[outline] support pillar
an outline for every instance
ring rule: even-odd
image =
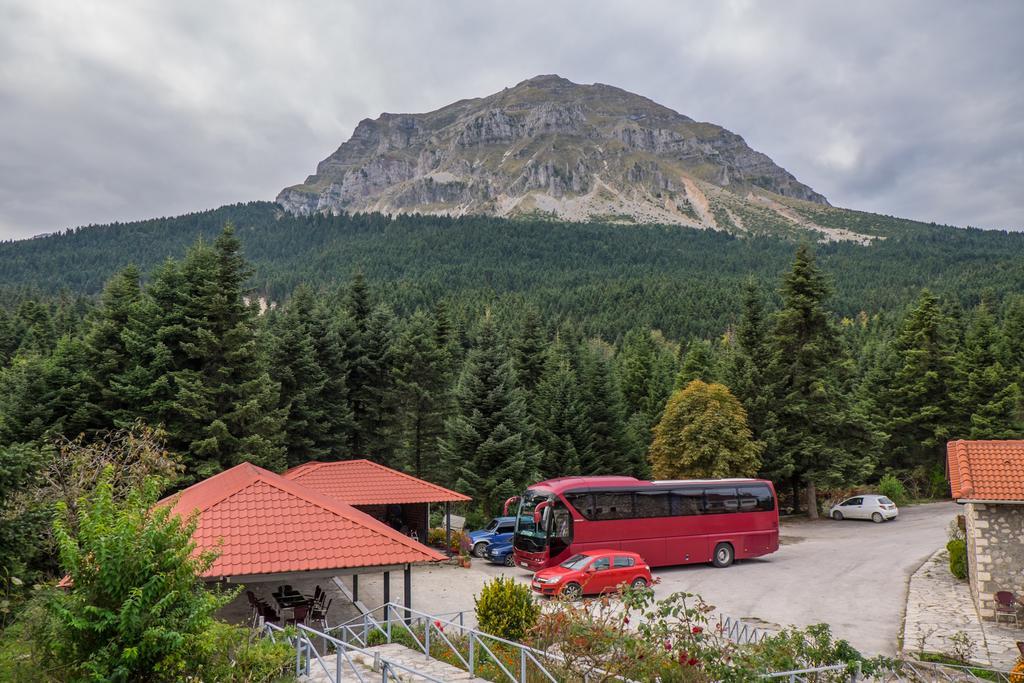
[[[391,586],[390,581],[390,572],[386,571],[383,574],[383,602],[386,604],[390,602],[390,590]]]
[[[357,602],[359,599],[359,574],[353,574],[352,579],[352,584],[353,588],[352,592],[353,596],[353,602]]]
[[[411,613],[408,609],[412,607],[411,570],[411,564],[406,564],[403,571],[404,577],[404,605],[407,609],[405,611],[407,623],[411,621]]]
[[[444,504],[445,526],[445,552],[448,557],[452,557],[451,544],[451,526],[450,503],[446,501]]]

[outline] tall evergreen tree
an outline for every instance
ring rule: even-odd
[[[349,396],[346,351],[350,339],[354,333],[354,326],[346,311],[333,311],[322,301],[313,306],[309,322],[317,363],[325,375],[325,381],[319,397],[324,424],[316,449],[327,459],[337,459],[351,454],[351,440],[354,429],[354,422]]]
[[[772,350],[769,337],[769,327],[760,291],[753,280],[747,280],[743,287],[742,313],[723,372],[725,383],[740,401],[747,413],[747,423],[755,440],[763,444],[761,474],[775,481],[784,481],[792,475],[793,465],[788,453],[781,452],[771,439],[776,425],[774,390],[769,370],[772,364]]]
[[[997,438],[1015,438],[1024,431],[1024,422],[1022,418],[1021,393],[1013,372],[1006,368],[1004,353],[1007,347],[987,305],[983,302],[973,312],[962,349],[957,359],[960,379],[960,386],[955,398],[960,414],[967,416],[967,423],[962,427],[966,437],[976,439]]]
[[[591,434],[591,458],[584,465],[584,473],[601,475],[616,474],[643,477],[646,472],[646,462],[638,460],[639,451],[630,448],[625,431],[625,409],[619,387],[615,377],[611,361],[612,350],[600,342],[593,341],[581,344],[579,377],[581,398],[586,412],[586,422]]]
[[[521,493],[538,475],[538,454],[534,445],[523,392],[517,385],[515,372],[510,358],[500,343],[489,312],[480,324],[455,389],[455,413],[446,423],[446,435],[441,444],[442,455],[458,489],[474,497],[485,514],[494,514],[506,498]]]
[[[945,456],[946,441],[955,434],[958,410],[952,401],[955,384],[954,347],[950,322],[935,296],[925,289],[905,318],[894,344],[894,371],[881,387],[883,399],[888,408],[889,462],[896,467],[930,466],[940,462]]]
[[[366,383],[360,387],[363,411],[362,419],[356,418],[356,430],[365,444],[365,454],[377,462],[390,466],[396,466],[401,436],[399,421],[399,400],[395,383],[394,320],[390,309],[382,305],[374,308],[367,322],[362,342],[361,367]]]
[[[824,484],[841,484],[859,480],[870,471],[870,459],[856,451],[848,440],[854,438],[846,422],[854,417],[839,390],[838,372],[841,347],[824,305],[829,293],[829,287],[809,248],[802,244],[797,251],[792,268],[784,278],[781,290],[783,307],[777,316],[773,339],[775,349],[773,373],[777,380],[779,408],[772,438],[781,456],[792,461],[794,468],[790,479],[794,489],[794,501],[798,501],[796,491],[800,483],[806,485],[808,512],[813,517],[817,517],[816,486]]]
[[[345,358],[348,371],[347,386],[352,416],[353,426],[350,437],[350,444],[354,454],[362,456],[367,454],[371,440],[370,428],[372,404],[376,390],[374,383],[380,370],[371,357],[369,324],[372,310],[368,289],[362,273],[356,273],[349,288],[347,306],[348,315],[352,325],[351,333],[348,337]]]
[[[548,344],[546,331],[539,314],[533,307],[527,309],[518,335],[515,341],[515,364],[519,386],[529,393],[534,391],[542,379],[545,369],[545,350]]]
[[[191,249],[180,269],[170,268],[161,273],[170,280],[157,287],[158,296],[171,298],[161,302],[166,308],[159,313],[158,337],[169,349],[155,360],[161,365],[170,364],[171,399],[157,406],[157,413],[166,426],[172,448],[184,453],[192,477],[203,478],[245,460],[277,470],[285,465],[280,439],[284,413],[279,407],[279,386],[267,374],[267,362],[256,337],[256,310],[246,303],[244,285],[251,272],[240,253],[240,244],[229,224],[211,247],[201,243]]]
[[[293,466],[307,461],[325,458],[330,453],[324,448],[329,427],[325,411],[324,394],[327,382],[327,375],[319,363],[313,323],[314,302],[309,288],[301,286],[296,289],[284,310],[277,316],[271,328],[270,376],[280,387],[280,406],[285,415],[283,426],[283,444],[288,465]]]
[[[579,380],[564,342],[558,341],[549,348],[546,354],[543,372],[534,392],[533,411],[537,428],[535,438],[541,453],[540,470],[544,479],[580,474],[585,468],[589,470],[592,453],[592,435],[589,428],[585,407],[579,392]]]
[[[448,324],[437,319],[433,320],[420,309],[413,313],[396,343],[396,387],[401,407],[402,463],[417,476],[433,480],[444,479],[444,469],[440,460],[439,439],[444,433],[444,423],[450,408],[450,378],[448,374],[450,363],[447,348],[437,346],[438,339],[444,339],[446,333],[438,330],[439,324]]]
[[[127,343],[128,329],[138,311],[142,295],[139,270],[134,266],[128,266],[110,280],[105,288],[85,338],[85,347],[90,367],[89,392],[99,411],[99,428],[122,428],[128,426],[138,417],[139,405],[133,396],[126,395],[121,389],[138,362]]]

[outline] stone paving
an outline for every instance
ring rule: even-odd
[[[982,621],[977,613],[968,584],[953,577],[948,568],[948,552],[944,549],[933,554],[912,576],[909,583],[903,633],[903,651],[910,656],[922,651],[951,654],[954,649],[953,637],[960,632],[965,633],[973,644],[972,662],[1006,672],[1013,666],[1019,654],[1015,641],[1024,640],[1024,630]]]
[[[378,680],[381,674],[372,670],[373,662],[373,653],[378,653],[381,658],[401,665],[417,673],[399,670],[394,671],[394,676],[391,680],[420,682],[431,679],[424,678],[423,674],[442,681],[467,681],[471,683],[486,683],[485,679],[474,677],[467,672],[452,665],[433,659],[426,658],[423,654],[399,644],[392,643],[368,648],[362,653],[351,652],[352,665],[343,660],[341,681],[356,681],[361,677],[366,680]],[[332,683],[335,664],[335,655],[323,657],[323,662],[330,674],[317,662],[312,662],[310,675],[300,677],[301,683]],[[353,667],[358,671],[359,678],[353,672]]]

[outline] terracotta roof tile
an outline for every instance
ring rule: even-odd
[[[217,549],[220,555],[205,576],[209,578],[310,570],[320,570],[378,566],[442,560],[443,556],[345,503],[312,490],[271,472],[245,462],[159,502],[184,517],[198,511],[198,525],[193,536],[198,550]]]
[[[1024,502],[1024,440],[958,440],[947,443],[947,461],[953,499],[1007,501]]]
[[[284,477],[320,493],[352,505],[365,505],[454,502],[469,501],[469,497],[365,459],[335,462],[311,462],[300,465],[284,473]]]

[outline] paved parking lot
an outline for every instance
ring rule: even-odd
[[[848,640],[865,654],[895,654],[909,576],[932,553],[946,542],[946,528],[958,510],[954,503],[935,503],[904,508],[898,521],[877,524],[867,521],[795,521],[783,523],[783,545],[778,552],[765,558],[740,562],[725,570],[702,565],[655,569],[657,595],[664,596],[680,590],[699,594],[725,614],[771,627],[793,624],[803,626],[824,621],[832,625],[834,634]],[[454,567],[417,568],[414,575],[414,608],[433,613],[474,609],[473,595],[491,578],[504,573],[526,582],[531,575],[523,570],[494,566],[475,559],[471,570]],[[368,605],[380,604],[382,591],[378,581],[368,575],[361,582],[361,595]],[[396,583],[391,595],[400,596],[400,588]]]

